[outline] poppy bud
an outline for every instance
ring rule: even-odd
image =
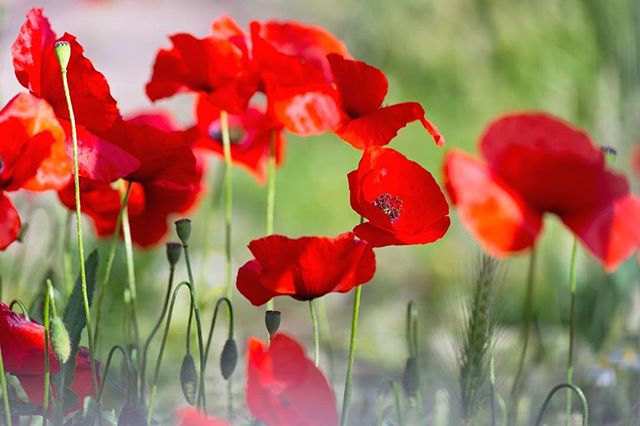
[[[57,58],[60,64],[61,71],[66,73],[68,64],[70,59],[71,51],[71,47],[69,42],[63,41],[57,41],[54,45]]]
[[[221,373],[224,379],[227,381],[234,371],[237,364],[238,356],[238,351],[236,343],[233,338],[229,338],[225,343],[221,356],[220,361],[220,365]]]
[[[419,384],[419,373],[418,368],[417,361],[415,357],[409,357],[407,360],[403,376],[402,384],[407,395],[411,397],[415,397],[420,385]]]
[[[269,333],[270,338],[272,338],[278,330],[280,325],[281,319],[281,311],[269,310],[265,314],[265,324],[267,329]]]
[[[147,426],[146,413],[144,407],[140,404],[133,403],[127,402],[123,407],[118,417],[118,426]]]
[[[180,379],[183,392],[186,399],[189,404],[194,405],[195,406],[198,382],[198,377],[193,357],[189,354],[186,354],[183,360],[180,372]]]
[[[183,244],[185,245],[187,244],[191,234],[191,219],[180,219],[175,222],[176,230],[178,236]]]
[[[66,363],[70,355],[71,350],[69,334],[62,320],[56,316],[51,319],[49,332],[51,345],[57,359],[63,363]]]
[[[166,252],[168,261],[171,267],[174,267],[177,263],[179,261],[182,250],[181,244],[176,242],[170,242],[166,244]]]

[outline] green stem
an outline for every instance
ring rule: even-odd
[[[274,230],[275,203],[276,187],[276,143],[277,133],[275,130],[271,130],[270,135],[269,156],[267,166],[267,197],[266,220],[266,236],[273,234]],[[272,299],[267,302],[266,309],[269,310],[274,310],[274,301]]]
[[[131,395],[132,395],[131,388],[134,386],[132,382],[133,380],[131,360],[127,352],[123,347],[119,345],[114,345],[111,349],[108,354],[106,363],[104,368],[103,373],[104,378],[101,384],[99,392],[97,397],[97,401],[100,402],[103,394],[105,385],[107,381],[106,379],[110,370],[112,359],[116,351],[120,352],[125,362],[125,367],[127,378],[129,384],[127,388],[127,399],[130,403]]]
[[[582,406],[583,413],[582,418],[582,425],[587,426],[589,423],[589,410],[588,403],[586,397],[580,388],[572,384],[568,383],[563,383],[555,386],[549,393],[545,399],[536,419],[535,426],[541,425],[544,414],[549,404],[555,393],[564,388],[567,388],[569,392],[575,392],[578,396],[581,402]]]
[[[205,363],[204,348],[202,328],[202,324],[197,301],[192,270],[189,253],[188,246],[187,244],[183,243],[183,247],[189,280],[189,287],[192,301],[191,304],[191,311],[192,311],[196,321],[200,367],[200,380],[197,397],[196,399],[206,415],[206,397],[204,376],[204,372],[206,368]]]
[[[161,326],[167,311],[173,285],[175,267],[170,265],[170,274],[161,314],[145,342],[142,353],[142,366],[140,372],[141,400],[144,401],[146,392],[146,371],[148,350],[151,342]]]
[[[147,424],[151,425],[151,419],[157,393],[157,383],[166,345],[175,303],[179,290],[184,287],[191,287],[188,282],[180,282],[173,291],[173,293],[167,315],[164,332],[155,366],[152,382],[151,391],[147,413]],[[190,292],[191,300],[191,305],[193,305],[193,292]]]
[[[69,212],[66,220],[64,229],[65,229],[63,241],[63,270],[65,278],[66,288],[66,294],[68,298],[72,292],[74,281],[73,283],[72,269],[71,246],[70,238],[71,230],[71,225],[73,214]]]
[[[46,426],[48,422],[49,400],[50,380],[50,366],[49,351],[50,341],[49,334],[50,312],[50,303],[52,296],[52,288],[51,281],[47,279],[45,290],[44,303],[43,323],[44,329],[44,361],[45,371],[44,378],[43,401],[42,411],[43,421],[43,426]]]
[[[97,295],[95,303],[96,307],[96,323],[94,335],[94,345],[97,351],[102,315],[102,307],[106,289],[109,282],[115,257],[116,250],[123,219],[124,212],[127,205],[131,190],[131,185],[129,184],[121,201],[121,207],[118,215],[114,232],[111,238],[111,242],[105,270],[101,284],[97,290]]]
[[[349,350],[347,371],[346,375],[345,386],[343,397],[343,402],[340,426],[347,426],[349,417],[352,388],[353,368],[355,358],[356,342],[361,296],[362,288],[361,285],[356,287],[355,291],[352,320],[350,344]]]
[[[576,285],[576,268],[577,246],[577,238],[574,237],[571,254],[569,281],[570,296],[569,319],[569,343],[567,363],[567,372],[566,377],[568,385],[573,385],[573,364],[575,340],[575,307]],[[566,417],[565,424],[569,425],[571,421],[572,394],[570,390],[567,393],[565,411]]]
[[[8,391],[4,367],[1,345],[0,346],[0,383],[2,388],[5,417],[6,424],[9,426],[12,426],[12,421],[10,407],[9,402]]]
[[[81,286],[88,339],[90,367],[94,394],[98,393],[98,384],[93,343],[93,338],[89,299],[88,298],[87,284],[84,258],[84,251],[82,225],[79,174],[78,145],[77,133],[75,119],[68,83],[66,70],[61,70],[64,93],[68,109],[71,128],[71,132],[73,147],[73,170],[74,182],[77,241],[78,252],[80,268]]]
[[[16,305],[20,308],[21,312],[24,317],[26,321],[31,321],[28,309],[27,308],[24,304],[23,302],[18,299],[15,299],[10,303],[9,308],[12,312],[15,305]]]
[[[329,368],[329,381],[333,382],[335,378],[334,351],[333,352],[332,336],[328,316],[326,302],[324,298],[320,298],[316,303],[318,314],[319,328],[321,340],[325,347],[325,352],[328,356]]]
[[[217,320],[218,313],[220,305],[224,302],[227,306],[228,322],[228,338],[233,338],[234,330],[233,312],[233,308],[230,300],[225,297],[220,297],[216,303],[214,310],[213,316],[208,335],[206,344],[205,355],[204,354],[205,365],[207,363],[213,336],[214,331]]]
[[[399,426],[404,426],[404,410],[402,404],[402,397],[401,388],[400,384],[396,381],[394,381],[393,384],[394,396],[394,400],[395,404],[398,423]]]
[[[511,423],[515,422],[517,414],[518,395],[520,390],[521,382],[525,364],[526,354],[528,346],[533,308],[536,258],[536,249],[534,245],[531,251],[529,260],[526,289],[525,296],[523,313],[522,338],[522,349],[520,355],[517,372],[512,385],[510,395],[512,409],[511,414]]]
[[[223,110],[220,114],[221,128],[223,144],[223,148],[225,167],[225,250],[226,272],[226,297],[232,300],[231,272],[232,274],[231,261],[231,246],[232,228],[231,224],[232,218],[232,160],[228,120],[227,112]]]
[[[310,315],[312,324],[313,335],[314,349],[314,363],[316,367],[319,365],[319,333],[318,320],[315,309],[314,304],[312,298],[309,302]]]

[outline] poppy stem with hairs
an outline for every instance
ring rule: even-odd
[[[276,131],[272,128],[270,135],[269,153],[267,167],[267,193],[266,216],[266,223],[265,236],[273,235],[274,229],[275,203],[276,187],[276,141],[277,135]],[[274,310],[274,302],[271,298],[267,303],[266,310]]]
[[[94,335],[94,346],[98,352],[99,332],[101,324],[102,310],[106,287],[110,279],[121,227],[125,208],[127,205],[131,190],[131,185],[129,184],[123,197],[121,202],[121,206],[118,215],[114,232],[111,238],[111,243],[103,279],[97,291],[96,300],[94,304],[96,307],[96,321]]]
[[[79,177],[78,142],[75,118],[69,88],[67,77],[67,67],[71,54],[71,45],[67,42],[61,41],[55,43],[55,53],[60,64],[63,87],[68,110],[71,127],[71,132],[73,147],[73,166],[77,235],[77,241],[81,282],[81,286],[88,339],[89,353],[89,360],[94,394],[98,393],[98,385],[94,353],[93,337],[85,267],[81,212],[81,207]]]
[[[534,290],[536,257],[536,247],[534,246],[531,251],[529,260],[526,289],[523,312],[522,339],[522,347],[517,372],[512,385],[510,393],[511,407],[512,407],[511,414],[512,420],[515,421],[515,416],[517,412],[518,395],[520,390],[521,381],[524,370],[526,355],[529,339],[531,324],[531,319],[533,311]]]
[[[49,402],[50,380],[50,361],[49,357],[50,335],[49,329],[50,319],[50,307],[52,296],[52,288],[51,281],[47,279],[45,288],[43,320],[44,332],[44,368],[45,366],[44,382],[42,412],[43,419],[42,424],[46,426],[48,422]]]
[[[353,368],[355,358],[357,331],[361,297],[362,285],[358,285],[355,290],[352,320],[350,344],[349,348],[347,372],[346,375],[342,409],[340,422],[340,426],[347,426],[350,412],[350,403],[352,390]],[[360,224],[364,223],[364,217],[360,216]]]
[[[228,120],[228,116],[227,112],[223,110],[220,114],[221,130],[222,134],[225,169],[225,250],[226,272],[226,297],[232,300],[231,273],[231,236],[232,228],[231,224],[232,218],[232,161],[230,140]]]
[[[313,335],[314,349],[314,363],[317,368],[319,364],[319,334],[318,319],[315,308],[313,299],[310,299],[309,302],[310,315],[312,324]]]
[[[574,237],[571,254],[569,280],[570,295],[569,318],[569,343],[567,365],[567,373],[566,377],[568,385],[573,385],[573,364],[575,340],[575,307],[576,285],[576,268],[577,246],[577,238]],[[571,425],[572,398],[572,394],[570,388],[567,392],[565,411],[565,425]]]
[[[12,426],[12,420],[9,402],[8,391],[4,367],[2,351],[1,344],[0,346],[0,382],[2,390],[4,411],[5,415],[5,421],[8,426]]]

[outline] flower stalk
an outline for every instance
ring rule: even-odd
[[[267,236],[273,234],[274,230],[275,205],[276,187],[276,141],[277,135],[276,131],[272,129],[270,133],[270,138],[269,153],[267,167],[267,194],[266,217],[266,224],[265,235]],[[266,309],[270,311],[274,310],[274,301],[272,299],[267,302]]]
[[[225,252],[226,289],[225,292],[227,298],[232,299],[231,270],[231,248],[232,226],[232,160],[230,138],[227,112],[223,110],[220,114],[221,130],[222,134],[225,169]]]

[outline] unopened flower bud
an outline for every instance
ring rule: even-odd
[[[180,379],[182,388],[185,398],[190,405],[195,405],[198,385],[198,377],[193,357],[189,354],[186,354],[183,360],[180,372]]]
[[[166,244],[166,253],[168,261],[171,267],[174,267],[177,263],[179,261],[182,250],[182,244],[175,242],[170,242]]]
[[[60,65],[62,72],[66,72],[68,64],[70,59],[71,51],[71,47],[69,42],[65,41],[59,41],[54,44],[55,50],[56,55]]]
[[[278,330],[280,325],[281,319],[281,311],[269,310],[265,314],[265,324],[269,334],[270,338],[272,338]]]
[[[221,373],[224,379],[228,380],[234,371],[236,367],[238,358],[238,351],[236,343],[234,339],[230,337],[225,343],[221,356],[220,361],[220,365]]]
[[[70,340],[68,332],[62,320],[57,316],[52,318],[49,326],[50,342],[56,357],[61,363],[66,363],[69,358],[71,350]]]
[[[415,397],[420,385],[419,382],[419,373],[418,368],[417,361],[415,357],[408,357],[404,371],[402,383],[404,388],[407,395],[411,397]]]
[[[187,244],[191,234],[191,219],[180,219],[175,222],[176,230],[178,237],[185,246]]]

